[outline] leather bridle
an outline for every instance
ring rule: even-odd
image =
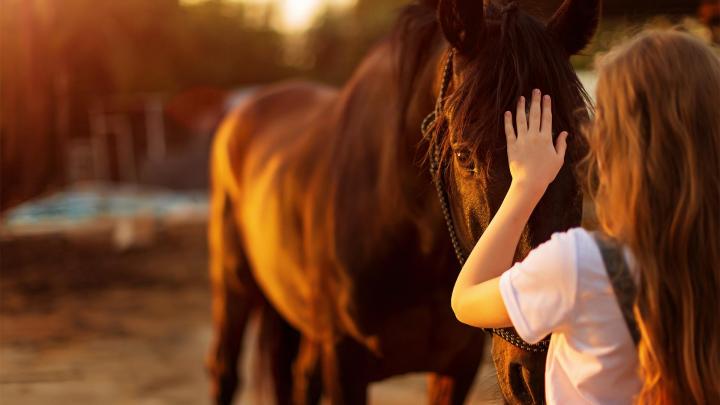
[[[454,67],[453,62],[455,51],[452,47],[447,53],[445,65],[443,70],[441,87],[435,105],[435,109],[422,121],[421,128],[423,139],[429,142],[430,171],[438,196],[442,212],[456,256],[461,266],[465,263],[468,255],[463,249],[458,238],[448,200],[448,195],[441,168],[441,150],[439,141],[442,136],[430,137],[431,132],[436,126],[438,118],[444,114],[444,106],[447,94],[452,80]],[[532,352],[547,352],[550,340],[546,339],[536,344],[527,343],[519,337],[513,328],[501,328],[483,329],[500,337],[509,343],[521,349]],[[448,127],[445,123],[442,128],[436,130],[447,133]]]

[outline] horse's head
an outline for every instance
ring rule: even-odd
[[[522,236],[515,259],[523,258],[531,249],[549,238],[552,233],[579,225],[582,211],[582,197],[572,168],[583,153],[584,143],[579,135],[582,123],[587,117],[588,99],[568,59],[586,46],[598,25],[600,0],[566,0],[546,25],[520,10],[514,1],[502,6],[491,2],[484,6],[482,0],[439,0],[436,13],[449,50],[437,66],[436,90],[439,94],[434,128],[428,130],[431,148],[430,158],[440,190],[441,199],[447,204],[449,227],[459,255],[467,254],[484,231],[503,200],[511,181],[508,165],[502,119],[504,111],[514,111],[519,96],[529,97],[534,87],[553,97],[553,132],[570,131],[565,165],[536,208]],[[501,388],[506,399],[514,403],[541,403],[544,396],[543,383],[544,355],[523,350],[496,338],[493,348],[493,356]]]
[[[441,0],[437,7],[440,26],[451,51],[438,67],[438,72],[450,66],[451,72],[432,140],[440,152],[440,173],[446,186],[451,214],[462,250],[468,253],[488,224],[504,198],[511,179],[508,167],[502,121],[503,111],[514,111],[519,96],[530,96],[532,89],[537,88],[553,97],[553,121],[555,133],[566,130],[571,134],[566,165],[549,189],[533,215],[521,241],[517,257],[523,257],[534,246],[549,238],[552,233],[579,224],[581,207],[579,189],[571,168],[580,155],[582,147],[581,137],[577,136],[581,123],[587,116],[587,97],[570,63],[569,57],[584,48],[595,31],[599,16],[599,0],[566,0],[546,24],[520,10],[515,1],[501,6],[491,2],[484,6],[481,0]]]

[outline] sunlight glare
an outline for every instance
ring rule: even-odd
[[[297,31],[302,30],[310,26],[315,17],[320,13],[322,4],[320,0],[284,0],[282,7],[282,12],[283,16],[282,27],[290,31]]]
[[[310,28],[317,17],[329,8],[341,9],[353,6],[357,0],[279,0],[282,15],[281,28],[288,31],[302,31]]]
[[[250,6],[261,7],[275,4],[278,8],[279,14],[276,21],[277,28],[283,31],[292,32],[297,32],[304,31],[311,27],[317,17],[323,13],[327,8],[341,9],[350,7],[356,4],[356,0],[224,0],[231,2],[239,2],[244,3]],[[209,0],[180,0],[182,4],[191,5],[205,2]]]

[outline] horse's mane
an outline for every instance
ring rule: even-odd
[[[375,250],[371,256],[369,249],[377,250],[376,242],[387,239],[387,232],[398,229],[398,225],[423,220],[417,217],[417,197],[410,197],[408,177],[422,172],[413,153],[407,147],[409,138],[419,138],[419,128],[409,128],[405,121],[418,77],[432,51],[431,43],[438,43],[437,24],[430,8],[419,3],[403,7],[392,32],[372,49],[341,90],[325,121],[321,125],[327,133],[323,138],[325,152],[320,172],[323,177],[316,179],[323,184],[324,195],[318,196],[312,205],[318,206],[315,224],[324,224],[327,236],[331,239],[323,248],[343,256],[340,261],[348,261],[347,256],[355,256],[359,260],[379,256]],[[342,252],[350,246],[355,253]],[[363,233],[361,238],[356,234],[360,229]]]
[[[317,288],[328,291],[317,296],[336,298],[320,305],[334,306],[335,318],[358,337],[362,335],[353,319],[362,315],[353,312],[351,303],[364,299],[357,296],[363,283],[359,280],[379,276],[375,271],[386,271],[388,265],[372,261],[392,258],[393,252],[426,249],[432,246],[428,238],[437,238],[440,233],[430,228],[438,221],[425,213],[431,204],[417,189],[432,187],[427,171],[419,167],[414,147],[420,138],[419,123],[409,126],[407,122],[408,108],[418,90],[415,86],[424,68],[435,69],[425,63],[440,42],[434,14],[429,7],[417,3],[403,8],[392,32],[373,48],[340,91],[327,112],[317,119],[315,136],[298,151],[310,161],[313,172],[303,205],[304,231],[313,244],[305,244],[306,259],[317,279]],[[428,103],[432,105],[431,96],[427,95]],[[352,273],[362,269],[363,274]]]

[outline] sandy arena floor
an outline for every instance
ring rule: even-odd
[[[206,376],[203,367],[204,354],[211,336],[204,228],[203,224],[174,226],[172,231],[162,231],[152,247],[119,252],[113,250],[110,241],[101,236],[87,235],[70,238],[66,236],[36,236],[0,241],[0,404],[208,404]],[[410,375],[372,385],[371,404],[426,404],[424,375]],[[498,396],[493,369],[486,361],[481,369],[470,403],[496,403]],[[236,403],[247,404],[263,403],[253,390],[252,377]],[[253,359],[247,358],[246,367]]]

